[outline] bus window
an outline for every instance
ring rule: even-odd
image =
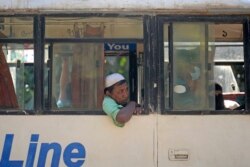
[[[33,109],[34,105],[34,70],[33,66],[34,60],[34,52],[33,48],[34,48],[32,44],[14,44],[10,43],[5,45],[7,46],[4,50],[6,54],[7,61],[9,65],[10,70],[13,81],[14,88],[15,90],[18,102],[18,106],[20,109],[31,110]]]
[[[97,43],[66,43],[62,44],[54,43],[53,46],[52,78],[52,105],[52,109],[62,108],[85,109],[101,109],[102,96],[103,90],[103,44]]]
[[[79,17],[75,18],[53,17],[46,18],[45,33],[46,36],[45,55],[48,54],[48,62],[51,62],[51,67],[47,67],[45,73],[49,74],[47,81],[45,75],[45,87],[49,87],[44,91],[46,108],[58,111],[71,111],[73,110],[87,112],[93,110],[97,112],[102,110],[102,102],[104,94],[104,79],[107,74],[117,72],[123,74],[129,83],[130,99],[141,103],[143,94],[143,84],[142,80],[143,76],[142,62],[137,60],[142,60],[143,52],[143,43],[129,38],[142,38],[143,31],[142,28],[142,19],[134,18],[123,18],[119,19],[115,18],[99,18],[93,17],[89,18]],[[128,42],[120,42],[117,38],[125,38]],[[108,39],[102,38],[113,38],[112,42]],[[57,38],[56,41],[49,38]],[[67,43],[68,37],[71,41]],[[57,31],[53,30],[57,27]]]
[[[142,19],[136,17],[132,18],[116,17],[67,17],[69,18],[61,17],[47,17],[46,20],[46,32],[45,34],[46,38],[81,38],[85,37],[104,38],[143,38],[143,28]]]
[[[12,42],[8,43],[6,42],[1,44],[1,72],[0,76],[1,88],[1,97],[4,97],[0,101],[0,109],[13,109],[17,111],[20,110],[34,110],[34,71],[33,67],[34,59],[34,45],[28,41],[33,37],[33,18],[29,17],[2,17],[1,20],[0,31],[1,35],[0,37],[3,41],[7,39]],[[22,39],[23,43],[20,43],[19,39]]]
[[[1,38],[16,39],[32,39],[33,37],[33,18],[31,17],[1,17],[0,20],[0,29],[2,33],[3,33],[5,37],[1,37]]]
[[[215,85],[218,84],[222,87],[222,95],[224,107],[219,109],[225,110],[244,109],[244,104],[245,100],[244,96],[245,92],[244,61],[243,43],[242,32],[242,25],[240,24],[189,23],[173,23],[172,27],[167,24],[164,25],[164,69],[165,109],[171,109],[178,111],[185,111],[218,110],[215,95],[216,94]],[[172,60],[173,68],[171,74],[168,70],[169,58],[169,41],[168,37],[169,27],[172,28],[173,44],[172,53]],[[170,102],[170,97],[168,88],[170,84],[169,73],[172,75],[172,90],[173,90],[172,105]]]
[[[126,80],[129,84],[130,96],[130,100],[137,101],[137,99],[139,104],[141,100],[140,100],[139,96],[141,96],[141,92],[136,89],[143,90],[143,88],[139,85],[143,84],[141,83],[137,85],[141,80],[139,82],[139,78],[143,75],[142,72],[140,62],[139,64],[137,60],[138,60],[142,59],[139,57],[141,52],[143,51],[140,43],[106,43],[104,44],[105,50],[104,71],[105,76],[112,73],[117,73],[117,72],[123,75],[126,79]]]

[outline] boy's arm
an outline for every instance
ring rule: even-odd
[[[116,121],[123,124],[129,121],[133,114],[133,113],[137,112],[136,107],[137,107],[137,103],[133,101],[132,101],[130,102],[129,102],[126,106],[121,109],[120,110],[117,115],[116,117]]]

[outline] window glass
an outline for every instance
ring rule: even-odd
[[[193,23],[173,23],[173,73],[173,110],[203,110],[222,110],[245,109],[245,94],[244,57],[242,28],[242,24]],[[168,39],[166,39],[166,35],[168,32],[167,23],[164,27],[164,71],[165,75],[168,73]],[[168,89],[169,85],[168,77],[169,76],[164,76],[165,87],[165,108],[168,109],[169,97]]]
[[[242,42],[243,40],[243,28],[242,24],[227,24],[218,23],[214,24],[210,24],[208,25],[211,31],[213,31],[213,34],[210,34],[211,37],[217,40],[213,41],[214,42],[224,42],[228,44],[232,43],[232,42],[237,45],[237,42]],[[212,42],[211,40],[210,42]]]
[[[52,41],[45,45],[45,62],[48,66],[45,69],[45,105],[48,109],[64,111],[75,110],[85,111],[96,110],[102,110],[102,102],[104,94],[104,79],[107,74],[118,72],[124,75],[129,86],[130,100],[134,100],[141,104],[143,100],[143,43],[133,42],[134,40],[125,43],[118,40],[110,42],[110,39],[105,39],[104,43],[99,40],[105,38],[134,38],[143,38],[143,25],[142,18],[127,18],[91,17],[47,17],[46,20],[45,30],[46,38]],[[78,38],[94,38],[99,41],[84,42],[69,42],[61,41],[58,43],[48,38],[67,38],[71,39]]]
[[[103,96],[103,71],[104,49],[103,44],[97,43],[66,43],[60,44],[56,43],[53,45],[52,80],[52,109],[72,108],[75,109],[101,109],[102,100]]]
[[[5,36],[6,37],[2,37],[0,36],[2,38],[32,38],[33,36],[33,18],[29,17],[1,17],[0,20],[0,32],[4,34]]]
[[[208,65],[213,63],[211,58],[209,59],[208,55],[211,54],[206,48],[205,42],[213,39],[208,37],[209,32],[210,32],[206,24],[202,23],[174,23],[173,26],[173,110],[211,110],[214,106],[214,94],[213,75],[213,69],[208,67]]]
[[[142,18],[121,18],[115,17],[117,18],[97,17],[78,17],[66,18],[54,17],[46,18],[46,32],[45,34],[47,38],[86,38],[90,37],[109,38],[143,38],[143,25]]]
[[[1,108],[6,108],[19,109],[32,110],[34,106],[34,71],[33,67],[34,59],[34,49],[33,44],[25,43],[27,44],[21,44],[7,43],[2,45],[1,50],[2,48],[1,55],[1,73],[0,77],[1,77],[0,81],[1,85],[0,88],[1,93],[1,97],[5,97],[2,99],[0,99],[1,102],[0,105]],[[4,64],[6,60],[7,64]]]
[[[12,39],[11,43],[1,43],[0,46],[0,92],[0,109],[30,110],[34,109],[34,68],[34,46],[32,43],[22,42],[18,41],[18,39],[24,39],[29,38],[29,39],[33,38],[33,17],[0,17],[0,39]]]
[[[243,43],[241,42],[234,42],[236,43],[231,42],[227,43],[223,42],[224,43],[218,42],[214,44],[215,48],[215,53],[214,61],[217,62],[243,62],[244,60],[243,47]]]

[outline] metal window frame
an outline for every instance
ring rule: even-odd
[[[164,78],[161,74],[163,73],[163,47],[162,45],[163,41],[162,37],[163,31],[163,23],[170,23],[171,28],[171,23],[178,22],[201,22],[236,23],[241,23],[243,26],[244,40],[243,38],[244,48],[245,76],[246,109],[243,113],[249,113],[248,109],[250,106],[250,67],[250,28],[249,17],[240,15],[226,15],[228,16],[220,15],[216,16],[180,15],[155,15],[157,16],[141,14],[143,15],[121,15],[126,18],[133,17],[142,17],[143,21],[143,31],[144,29],[143,39],[133,38],[119,38],[111,39],[113,38],[95,39],[90,38],[76,39],[59,39],[55,38],[45,39],[45,18],[50,17],[119,17],[120,15],[116,13],[91,13],[89,14],[41,14],[43,15],[35,14],[30,15],[28,14],[18,14],[9,16],[7,15],[0,15],[0,17],[33,17],[33,25],[34,27],[32,39],[20,39],[16,38],[10,39],[0,39],[0,43],[23,43],[25,42],[34,44],[34,52],[35,56],[34,61],[35,94],[34,105],[34,111],[30,112],[36,114],[52,114],[75,115],[81,114],[94,115],[103,115],[103,111],[93,111],[95,110],[83,111],[76,110],[74,111],[54,112],[44,108],[44,89],[43,85],[44,77],[44,49],[45,43],[56,42],[98,42],[102,43],[105,42],[140,42],[144,44],[144,102],[145,115],[155,111],[162,114],[238,114],[242,111],[227,111],[223,112],[209,111],[189,111],[177,112],[171,109],[166,111],[164,107],[164,87],[163,82]],[[0,114],[12,114],[17,115],[25,113],[27,111],[19,110],[4,110],[0,109]],[[169,44],[170,49],[169,50],[170,55],[173,51],[171,41]],[[172,83],[172,74],[170,74],[170,86]],[[169,37],[171,40],[171,29],[170,27]],[[170,99],[170,106],[174,103]],[[170,88],[170,96],[173,92]],[[171,55],[169,60],[172,62]],[[170,72],[172,68],[170,63]]]
[[[34,45],[34,49],[35,47],[35,36],[34,26],[33,27],[33,37],[31,38],[0,38],[0,43],[15,43],[19,44],[24,43],[29,43]],[[0,115],[22,115],[33,114],[35,110],[36,112],[36,107],[34,103],[34,109],[31,111],[32,110],[15,109],[10,109],[4,108],[6,109],[0,109]],[[23,17],[28,17],[33,18],[33,25],[34,25],[35,19],[35,15],[31,14],[14,14],[10,15],[0,15],[0,17],[4,18],[8,17],[6,18],[16,17],[14,18]],[[34,91],[36,91],[35,89]]]
[[[87,37],[81,38],[45,38],[44,36],[44,44],[47,43],[88,43],[104,43],[108,42],[115,43],[115,42],[119,43],[134,42],[138,43],[139,42],[145,45],[145,39],[144,41],[145,36],[142,38],[95,38],[97,37],[91,38],[92,37],[85,38]],[[83,115],[81,114],[88,115],[104,115],[105,113],[101,110],[84,110],[82,109],[54,110],[46,108],[43,108],[43,114],[47,114],[66,115]],[[43,15],[44,19],[51,17],[59,17],[63,18],[72,17],[106,17],[104,18],[111,17],[121,17],[119,14],[110,13],[106,14],[98,13],[92,13],[88,14],[51,14]],[[142,15],[122,15],[122,17],[126,18],[136,18],[141,17],[143,22],[143,28],[145,32],[145,23],[144,25],[145,17]],[[51,89],[52,83],[52,79],[50,74],[50,78],[49,89]],[[148,114],[146,107],[143,114]],[[146,48],[148,47],[144,47],[144,53]],[[146,85],[145,83],[144,87],[148,87]],[[146,96],[145,94],[145,98],[146,100]],[[51,100],[51,96],[49,99]],[[145,34],[146,33],[142,34],[145,35]],[[44,23],[45,25],[45,20]]]
[[[168,15],[157,15],[158,35],[157,33],[158,38],[159,62],[158,61],[159,66],[158,69],[159,73],[157,73],[159,80],[158,86],[157,96],[160,98],[158,106],[158,112],[162,114],[185,115],[189,115],[212,114],[236,114],[249,113],[248,108],[249,110],[250,104],[250,73],[249,75],[250,69],[250,38],[249,17],[240,15],[215,15],[211,16],[189,15],[174,15],[176,16]],[[243,38],[244,54],[245,76],[245,85],[246,107],[244,111],[230,110],[217,111],[213,110],[214,111],[202,110],[194,111],[190,110],[182,111],[173,110],[173,90],[171,89],[173,86],[173,69],[172,64],[173,60],[172,56],[173,54],[173,50],[172,23],[178,23],[180,22],[187,22],[192,23],[190,22],[219,23],[233,23],[237,24],[238,23],[242,24],[243,28],[243,34],[244,34]],[[164,55],[163,36],[163,25],[167,23],[170,25],[169,34],[169,62],[170,60],[169,69],[170,72],[169,77],[170,82],[169,85],[170,98],[169,105],[169,109],[165,109],[164,98],[164,78],[160,75],[164,73],[163,66]]]
[[[31,111],[25,111],[22,109],[15,110],[11,109],[8,110],[4,109],[0,109],[0,114],[7,115],[11,114],[15,115],[30,114],[49,114],[76,115],[80,114],[95,115],[104,115],[103,111],[88,110],[84,111],[82,110],[78,110],[56,111],[46,109],[44,103],[45,103],[44,98],[44,47],[46,43],[54,43],[52,42],[61,43],[72,42],[76,43],[83,42],[93,42],[97,43],[112,42],[139,42],[143,43],[144,47],[144,52],[145,62],[143,66],[145,70],[144,77],[147,81],[150,76],[147,76],[148,73],[146,69],[151,69],[145,66],[146,62],[148,62],[147,54],[150,53],[150,47],[149,40],[145,40],[148,39],[146,31],[150,25],[149,26],[148,18],[144,15],[132,15],[130,14],[126,15],[122,15],[115,13],[95,13],[73,14],[64,14],[60,13],[56,14],[20,14],[4,15],[0,15],[0,17],[33,17],[33,39],[22,39],[18,38],[6,39],[0,39],[0,43],[23,43],[25,42],[34,44],[34,82],[35,86],[34,95],[34,109]],[[62,39],[55,38],[51,38],[45,39],[45,19],[48,17],[102,17],[119,17],[130,18],[141,17],[143,21],[143,25],[144,35],[142,39],[138,38],[83,38],[79,39],[61,38]],[[146,105],[149,102],[148,97],[150,97],[149,93],[145,93],[144,100]],[[152,105],[148,105],[144,107],[144,114],[148,114],[148,107]],[[144,88],[149,90],[149,82],[144,82]],[[51,77],[49,81],[51,83]]]

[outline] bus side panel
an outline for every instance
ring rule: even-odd
[[[213,116],[215,115],[197,116],[167,116],[161,115],[158,120],[158,157],[159,167],[171,166],[172,167],[179,167],[183,166],[188,167],[209,167],[213,166],[220,167],[244,167],[249,166],[249,162],[250,156],[249,152],[250,148],[250,132],[248,128],[250,125],[250,117],[245,115],[221,115]]]
[[[70,166],[69,164],[77,162],[83,166],[94,167],[106,166],[109,167],[126,167],[131,166],[142,167],[152,167],[156,166],[155,147],[155,143],[157,143],[153,134],[155,134],[155,120],[153,116],[135,116],[123,128],[117,127],[113,124],[112,120],[106,116],[55,116],[0,116],[0,164],[13,163],[21,163],[24,167],[29,158],[29,166],[38,166],[39,160],[41,164],[46,162],[46,166],[51,166],[51,162],[56,166]],[[49,148],[48,145],[56,147],[48,151],[47,155],[45,150]],[[73,148],[77,147],[70,151],[69,148]],[[85,157],[83,152],[85,148]],[[32,161],[32,155],[34,158]],[[59,158],[61,160],[57,162]],[[78,155],[73,155],[75,153]]]

